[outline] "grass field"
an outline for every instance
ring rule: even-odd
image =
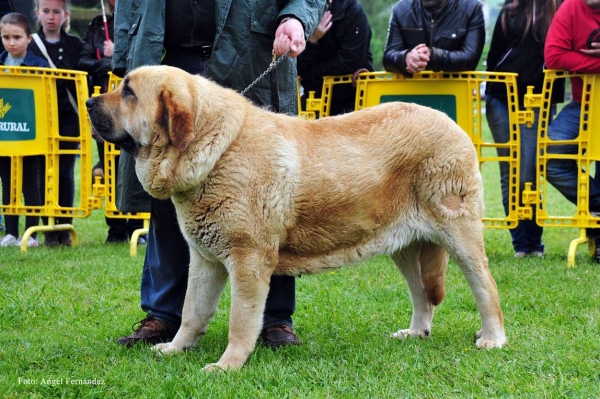
[[[297,280],[297,310],[294,318],[296,330],[305,344],[274,352],[259,345],[242,371],[216,374],[203,373],[201,367],[218,359],[226,347],[230,299],[227,289],[216,316],[197,348],[179,356],[161,358],[144,346],[127,350],[114,343],[118,337],[129,333],[131,324],[145,316],[139,308],[139,287],[144,248],[137,258],[130,257],[127,245],[103,245],[106,233],[103,214],[97,210],[90,218],[74,220],[81,244],[73,248],[35,248],[22,255],[17,248],[0,248],[0,398],[422,398],[481,398],[494,397],[543,398],[600,398],[600,267],[589,259],[584,248],[578,252],[576,269],[565,267],[568,243],[578,235],[574,229],[552,228],[545,229],[546,258],[514,259],[508,230],[486,229],[485,238],[490,267],[498,285],[509,344],[501,350],[477,351],[472,338],[481,323],[470,288],[454,262],[449,266],[446,299],[437,309],[430,339],[400,341],[389,338],[390,333],[410,325],[411,305],[406,285],[390,260],[380,257],[358,267],[349,267],[317,276],[305,276]],[[486,215],[501,215],[497,167],[483,167],[486,190]],[[555,196],[557,208],[571,206]]]

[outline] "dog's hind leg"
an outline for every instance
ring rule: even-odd
[[[408,337],[428,337],[431,331],[434,309],[442,300],[444,296],[444,279],[448,256],[445,250],[437,245],[425,242],[415,242],[392,255],[392,259],[405,278],[410,294],[413,307],[413,313],[409,329],[401,329],[391,335],[395,338],[402,339]]]
[[[473,293],[482,319],[482,329],[475,334],[477,348],[487,348],[502,347],[507,341],[504,329],[502,312],[500,308],[499,297],[496,283],[490,272],[483,242],[483,226],[480,220],[455,223],[450,231],[446,231],[445,247],[456,261],[464,274]]]
[[[221,263],[208,261],[190,247],[190,265],[187,289],[182,314],[182,323],[172,342],[155,345],[153,349],[165,354],[180,352],[195,346],[200,336],[205,333],[208,325],[214,315],[227,280],[227,271]]]
[[[263,314],[269,289],[270,278],[276,266],[278,257],[276,251],[271,249],[260,250],[245,248],[231,249],[226,265],[230,273],[231,293],[231,302],[229,332],[229,342],[225,351],[217,363],[207,365],[204,369],[211,370],[238,369],[242,367],[254,349],[263,323]]]

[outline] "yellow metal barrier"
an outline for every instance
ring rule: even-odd
[[[97,176],[93,186],[93,192],[96,197],[104,197],[105,201],[105,215],[110,218],[143,219],[143,228],[134,231],[130,240],[130,252],[131,256],[137,256],[137,243],[140,236],[148,234],[150,215],[149,213],[126,213],[119,211],[116,205],[116,180],[118,164],[118,157],[120,154],[120,150],[116,148],[114,144],[104,142],[105,149],[104,152],[104,163],[105,167],[104,174],[104,180]],[[110,72],[108,90],[111,91],[117,87],[122,79],[111,73]],[[94,95],[100,95],[99,87],[94,87]]]
[[[586,228],[600,228],[600,218],[591,215],[589,211],[589,188],[590,174],[593,165],[598,168],[597,162],[600,158],[600,137],[598,133],[598,127],[600,123],[600,75],[580,74],[569,74],[563,71],[546,70],[545,73],[544,90],[539,96],[527,95],[531,100],[541,104],[540,117],[538,129],[538,171],[537,175],[538,185],[537,193],[526,192],[530,197],[530,201],[538,205],[537,224],[543,226],[579,228],[579,237],[573,240],[570,245],[568,255],[568,267],[574,267],[576,250],[578,245],[587,243],[591,257],[595,252],[595,245],[593,240],[589,240],[586,235]],[[579,136],[574,140],[563,140],[559,141],[551,140],[548,136],[551,91],[556,79],[566,79],[578,75],[583,81],[583,86]],[[577,162],[580,171],[578,177],[577,201],[575,214],[566,216],[549,215],[549,205],[547,201],[548,183],[546,177],[546,170],[548,161],[553,159],[569,159]],[[551,145],[564,144],[575,145],[579,148],[576,154],[551,154],[548,150]]]
[[[519,123],[533,123],[534,118],[532,110],[519,111],[518,97],[516,91],[516,74],[512,73],[469,72],[449,73],[422,72],[410,78],[400,75],[384,72],[366,72],[357,75],[357,94],[355,108],[357,110],[390,101],[400,101],[417,103],[443,111],[459,124],[470,136],[476,148],[480,164],[487,162],[507,162],[509,166],[509,214],[505,217],[484,217],[485,227],[502,228],[511,228],[516,226],[519,220],[532,218],[533,214],[530,204],[519,205],[520,191],[519,185],[520,163]],[[506,84],[509,103],[509,114],[511,130],[510,139],[507,143],[486,142],[482,135],[481,84],[492,81]],[[329,115],[332,89],[335,84],[352,84],[352,75],[324,77],[322,98],[316,99],[313,94],[308,96],[305,111],[316,112],[322,117]],[[497,156],[497,148],[509,148],[509,156]]]
[[[514,227],[519,220],[532,219],[532,205],[538,208],[536,223],[542,226],[579,227],[579,237],[572,241],[568,253],[568,267],[574,267],[576,247],[587,242],[591,256],[595,251],[594,242],[586,237],[586,228],[600,228],[600,218],[589,213],[589,180],[592,167],[600,158],[600,137],[592,134],[591,129],[600,123],[600,75],[578,74],[567,74],[563,71],[546,71],[543,94],[533,95],[530,87],[524,98],[524,111],[519,111],[516,88],[516,74],[479,72],[439,73],[425,72],[409,77],[383,72],[358,74],[356,110],[389,101],[415,102],[443,111],[456,121],[470,136],[477,150],[480,162],[509,162],[509,214],[504,218],[484,218],[485,227]],[[575,140],[558,142],[547,139],[547,131],[551,109],[550,99],[554,80],[577,76],[583,79],[582,107],[579,137]],[[545,171],[549,159],[573,159],[579,164],[577,209],[573,216],[555,216],[548,214],[547,191]],[[480,85],[489,81],[506,83],[511,131],[509,143],[486,143],[482,136],[482,124]],[[538,187],[535,192],[531,188],[530,182],[522,192],[519,188],[520,142],[520,124],[531,125],[534,121],[533,108],[540,108],[538,151]],[[328,115],[331,89],[333,85],[351,81],[351,75],[325,78],[322,99],[314,99],[307,103],[307,108],[312,107],[324,116]],[[550,154],[547,147],[553,144],[575,144],[580,149],[576,155]],[[508,148],[510,156],[500,157],[485,150],[491,148]],[[518,204],[521,197],[523,205]]]
[[[85,72],[44,68],[16,67],[2,66],[0,70],[0,156],[11,157],[11,187],[10,204],[0,206],[0,213],[8,215],[34,215],[48,217],[48,225],[28,228],[22,238],[21,251],[27,251],[27,241],[34,232],[69,230],[72,234],[72,244],[77,245],[77,233],[71,224],[55,224],[55,217],[65,216],[82,218],[90,215],[92,209],[98,209],[100,205],[98,198],[92,198],[91,177],[91,138],[85,102],[88,96],[88,90]],[[58,80],[74,81],[79,115],[80,133],[79,137],[64,137],[59,134],[56,84]],[[45,156],[46,169],[43,178],[45,182],[45,189],[42,206],[25,206],[22,200],[22,185],[23,157],[34,155]],[[73,207],[63,207],[58,204],[59,156],[65,154],[79,156],[81,168],[78,181],[74,182],[80,190]],[[79,148],[68,150],[59,148],[59,141],[77,142]]]

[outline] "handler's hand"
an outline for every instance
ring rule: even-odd
[[[294,58],[304,51],[306,44],[304,34],[304,30],[301,22],[294,18],[290,18],[290,19],[279,25],[275,33],[275,39],[273,45],[273,49],[277,55],[283,55],[288,49],[292,49],[288,57]]]
[[[593,56],[600,57],[600,42],[594,42],[590,45],[594,48],[592,49],[581,49],[580,51],[584,54],[591,56]]]

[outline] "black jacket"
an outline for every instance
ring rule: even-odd
[[[91,81],[90,90],[93,90],[93,86],[101,86],[104,93],[107,89],[108,75],[112,68],[112,57],[104,57],[103,52],[106,36],[103,17],[100,15],[93,18],[89,25],[83,42],[82,49],[78,65],[78,69],[88,72],[91,77]],[[108,31],[110,40],[114,42],[114,17],[108,14],[107,19]]]
[[[351,74],[363,67],[369,71],[374,71],[373,59],[370,47],[372,32],[366,14],[360,4],[355,0],[337,0],[332,3],[331,9],[332,15],[332,28],[315,44],[308,42],[305,50],[298,58],[298,74],[301,78],[301,84],[305,91],[305,98],[309,91],[315,91],[317,98],[321,97],[321,93],[323,82],[322,76],[334,76]],[[337,85],[333,89],[330,116],[354,110],[355,89],[348,85]]]
[[[520,105],[523,106],[523,98],[529,85],[534,87],[533,92],[537,94],[542,92],[544,76],[544,41],[534,37],[531,31],[523,38],[524,29],[527,23],[525,14],[523,9],[512,18],[507,18],[507,33],[503,31],[501,20],[503,11],[499,15],[495,25],[487,58],[487,70],[493,72],[509,72],[518,73],[517,82],[517,91]],[[506,84],[488,82],[486,86],[486,95],[507,102],[507,91]],[[563,102],[564,97],[564,79],[560,79],[554,82],[551,103]],[[505,4],[509,4],[513,0],[508,0]]]
[[[46,42],[43,30],[40,28],[38,33],[43,42],[50,57],[58,69],[73,70],[78,70],[77,66],[81,51],[81,41],[77,36],[70,35],[61,30],[61,38],[59,42],[55,43],[50,43]],[[59,113],[63,113],[76,114],[68,98],[67,88],[76,99],[75,81],[57,79],[57,97]],[[45,59],[45,57],[42,52],[33,39],[29,44],[28,49],[38,56]]]
[[[426,69],[446,72],[476,70],[483,48],[485,39],[485,25],[482,4],[479,0],[448,0],[442,9],[435,14],[430,14],[423,6],[421,0],[400,0],[393,8],[388,31],[388,35],[383,60],[383,66],[388,71],[411,76],[406,70],[405,54],[419,44],[426,44],[430,49],[432,55]]]

